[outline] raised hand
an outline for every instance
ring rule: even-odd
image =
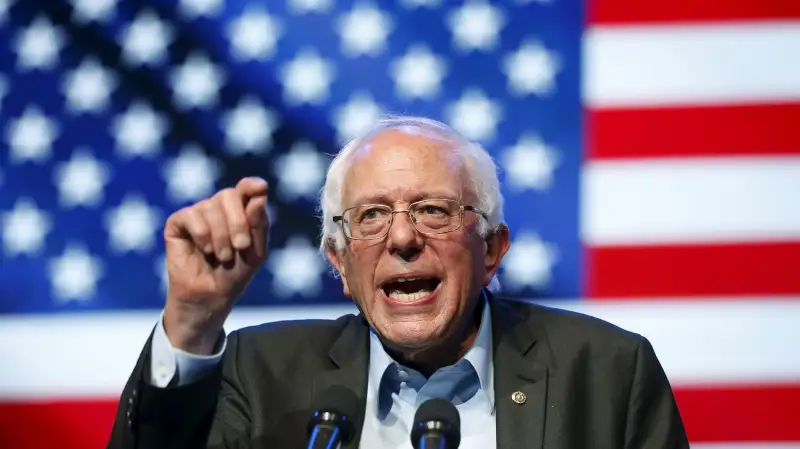
[[[259,178],[244,178],[233,188],[225,188],[209,198],[175,212],[167,220],[164,232],[168,278],[168,291],[164,319],[165,330],[173,346],[195,354],[210,354],[226,319],[233,306],[267,258],[269,221],[266,211],[268,184]]]

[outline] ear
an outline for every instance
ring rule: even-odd
[[[350,290],[347,282],[344,258],[341,251],[337,250],[333,241],[329,240],[326,244],[326,255],[329,261],[338,272],[343,285],[343,294],[350,297]]]
[[[486,248],[484,261],[485,271],[484,286],[488,286],[498,270],[500,263],[510,246],[510,240],[509,229],[505,224],[499,226],[497,230],[489,234],[485,240],[485,248]]]

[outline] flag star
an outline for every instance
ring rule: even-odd
[[[482,0],[468,0],[465,4],[447,16],[447,24],[453,34],[454,43],[458,49],[465,51],[478,50],[488,51],[494,49],[498,44],[500,30],[505,24],[505,15],[502,10]]]
[[[307,240],[301,237],[291,237],[284,248],[272,250],[268,262],[269,269],[273,276],[273,288],[276,294],[283,297],[300,294],[306,297],[312,297],[318,295],[322,290],[321,275],[325,272],[326,267],[316,248],[312,247]]]
[[[124,157],[151,156],[159,151],[161,140],[167,131],[168,124],[166,119],[161,115],[157,113],[148,105],[137,101],[131,105],[125,113],[115,118],[112,125],[112,129],[117,145],[117,151]]]
[[[216,16],[221,12],[224,2],[223,0],[180,0],[179,9],[180,14],[187,19],[192,19],[200,17],[206,17],[210,18]]]
[[[207,58],[199,54],[193,54],[188,56],[184,64],[172,71],[170,78],[175,102],[177,106],[184,109],[197,108],[205,108],[213,106],[218,100],[219,91],[226,78],[225,74],[221,68],[214,64]]]
[[[118,80],[115,73],[105,68],[92,58],[87,58],[76,68],[65,76],[62,84],[68,109],[76,113],[92,111],[99,112],[108,106],[110,93],[118,86]]]
[[[268,14],[263,8],[248,6],[240,16],[230,22],[227,28],[228,37],[231,43],[233,56],[239,60],[263,60],[273,56],[279,39],[284,32],[284,26],[277,18]]]
[[[220,175],[221,167],[218,161],[205,155],[203,151],[196,145],[191,144],[183,147],[177,157],[166,162],[163,169],[163,175],[167,184],[167,196],[176,203],[193,202],[212,195],[214,191],[215,184]]]
[[[140,65],[157,64],[165,58],[168,47],[174,39],[174,31],[168,24],[164,22],[151,10],[145,10],[140,12],[132,23],[122,32],[122,59],[133,66]]]
[[[13,209],[2,214],[2,235],[4,252],[9,258],[20,254],[37,255],[44,249],[46,235],[52,230],[52,219],[47,213],[40,211],[32,200],[27,198],[16,199]]]
[[[104,273],[104,267],[101,258],[93,256],[87,251],[84,245],[71,242],[65,249],[61,256],[51,259],[49,263],[49,272],[56,302],[63,304],[73,301],[82,302],[89,300],[96,293],[96,284]]]
[[[65,44],[65,36],[62,30],[56,28],[46,17],[37,17],[30,26],[25,29],[18,35],[15,43],[18,56],[18,67],[21,69],[44,69],[51,68],[56,64],[59,53]]]
[[[401,4],[406,8],[411,9],[416,9],[422,7],[431,8],[435,8],[441,5],[441,0],[401,0]]]
[[[529,40],[524,42],[518,50],[505,57],[502,64],[503,71],[508,78],[509,90],[516,95],[538,94],[542,95],[551,93],[556,87],[555,78],[560,68],[561,63],[557,55],[543,47],[539,42]]]
[[[293,14],[298,15],[309,13],[324,13],[330,10],[332,5],[332,0],[289,0],[288,7]]]
[[[10,150],[10,163],[20,163],[27,160],[41,163],[51,156],[51,147],[60,130],[56,121],[44,115],[37,106],[28,106],[19,118],[11,119],[6,129],[6,137]]]
[[[313,49],[305,49],[300,51],[292,61],[280,68],[280,75],[284,88],[284,94],[288,103],[292,105],[298,105],[304,103],[319,105],[328,99],[330,85],[334,76],[334,70],[330,62],[320,57],[317,51]]]
[[[73,20],[77,23],[83,25],[92,22],[106,22],[112,17],[117,0],[72,0],[73,10]]]
[[[547,287],[551,281],[552,269],[556,261],[557,255],[556,249],[552,244],[545,242],[535,233],[528,231],[524,231],[514,240],[503,261],[503,286],[515,290],[519,290],[527,286],[537,289],[542,289]]]
[[[337,132],[338,137],[341,143],[350,141],[369,129],[380,117],[384,112],[382,107],[374,101],[370,93],[366,91],[358,91],[351,96],[347,103],[335,110],[333,119]]]
[[[109,244],[112,250],[121,253],[133,251],[144,253],[155,245],[155,230],[160,227],[161,214],[157,208],[149,206],[140,194],[128,194],[119,206],[108,211],[105,217],[105,225],[109,235]]]
[[[395,89],[398,96],[405,99],[414,98],[431,99],[439,93],[441,82],[447,71],[447,65],[444,59],[436,56],[425,45],[417,44],[411,47],[405,55],[390,64],[390,73],[395,83]]]
[[[377,56],[385,49],[387,37],[395,27],[391,17],[372,5],[360,4],[349,12],[341,16],[337,23],[337,30],[341,38],[341,51],[345,56],[354,57],[361,55]]]
[[[327,163],[325,157],[319,153],[313,145],[303,140],[294,144],[288,153],[277,157],[275,167],[275,174],[278,179],[278,193],[284,200],[292,201],[301,196],[313,200],[316,196],[324,180]]]
[[[57,164],[53,172],[54,181],[59,193],[59,202],[62,207],[69,208],[80,205],[88,207],[96,207],[101,204],[103,197],[103,189],[110,179],[111,175],[111,169],[108,164],[99,162],[86,148],[79,148],[72,155],[69,161]]]
[[[258,100],[250,97],[244,99],[231,111],[223,114],[222,123],[226,137],[226,143],[228,152],[234,155],[241,155],[248,152],[256,154],[264,154],[271,149],[272,141],[271,137],[278,126],[278,116],[273,112],[264,108]]]
[[[0,0],[0,24],[4,23],[8,15],[8,10],[10,9],[11,5],[15,0]]]
[[[502,116],[502,109],[499,103],[486,97],[484,93],[476,89],[469,89],[462,95],[460,99],[447,107],[445,112],[452,127],[470,140],[487,142],[494,137],[497,125]]]
[[[505,150],[502,157],[504,166],[507,173],[507,182],[510,187],[517,190],[521,190],[529,188],[542,191],[548,189],[552,184],[554,171],[559,162],[559,157],[556,151],[545,144],[539,136],[530,134],[522,135],[517,144]]]

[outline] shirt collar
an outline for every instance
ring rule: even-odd
[[[463,358],[470,362],[479,377],[481,387],[488,400],[490,407],[494,408],[493,370],[492,363],[493,357],[491,341],[492,329],[490,305],[486,293],[482,290],[483,304],[483,310],[478,333],[472,345]],[[392,364],[396,362],[385,350],[376,333],[370,329],[370,347],[369,388],[368,395],[369,399],[377,399],[381,381],[387,369]]]

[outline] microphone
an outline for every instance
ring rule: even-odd
[[[446,400],[437,398],[429,400],[422,404],[417,411],[414,418],[414,423],[411,433],[411,438],[414,449],[457,449],[460,443],[460,417],[457,409],[452,403]]]
[[[308,421],[307,432],[309,439],[307,449],[334,449],[351,440],[355,433],[355,420],[359,409],[359,400],[349,389],[339,386],[333,386],[322,391],[317,400],[315,411]]]

